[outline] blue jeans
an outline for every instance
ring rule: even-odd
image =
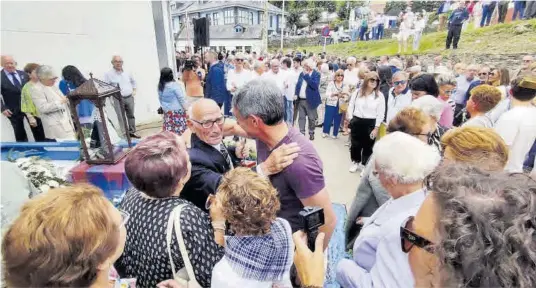
[[[285,110],[285,122],[289,124],[289,126],[292,126],[293,124],[293,111],[294,113],[293,101],[290,101],[285,98],[284,100]]]
[[[514,11],[512,19],[514,21],[516,20],[518,15],[519,15],[519,19],[523,19],[524,15],[524,10],[525,8],[522,1],[516,1],[514,4]]]
[[[384,32],[384,24],[379,24],[377,28],[376,38],[377,40],[381,40],[383,38]]]
[[[536,169],[534,166],[536,155],[536,141],[535,141],[530,150],[525,161],[523,166],[528,170],[532,170],[529,168]]]
[[[419,49],[420,45],[420,41],[422,36],[422,32],[420,29],[419,31],[415,31],[413,42],[413,49],[414,51]]]
[[[325,106],[325,110],[323,128],[323,133],[328,134],[330,133],[330,129],[333,123],[333,136],[337,137],[342,119],[343,115],[342,113],[339,113],[339,107],[337,103],[337,106],[331,106],[327,105]]]
[[[481,27],[485,26],[483,25],[489,26],[493,12],[494,9],[490,9],[495,7],[490,5],[485,5],[481,8],[483,9],[481,21],[480,26]]]
[[[362,41],[366,40],[365,39],[365,34],[367,30],[367,27],[360,27],[359,34],[359,39]]]

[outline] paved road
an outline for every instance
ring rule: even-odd
[[[360,178],[358,173],[350,173],[348,170],[350,166],[350,160],[348,148],[345,144],[347,137],[342,135],[339,139],[321,138],[321,128],[317,128],[316,133],[316,138],[313,142],[324,164],[324,174],[332,202],[343,204],[349,206],[354,197]],[[139,130],[140,136],[146,136],[151,135],[161,130],[161,124],[150,125],[151,128],[145,127],[139,127],[144,130]]]

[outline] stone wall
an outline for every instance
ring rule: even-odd
[[[443,56],[444,63],[450,60],[453,63],[463,62],[467,64],[486,64],[490,66],[500,67],[504,67],[510,70],[511,74],[518,69],[519,69],[522,63],[522,57],[527,54],[459,54],[453,53],[447,56]],[[433,59],[440,54],[428,54],[424,55],[419,55],[419,59],[425,68],[426,67],[433,64]]]

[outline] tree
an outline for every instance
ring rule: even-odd
[[[407,2],[405,1],[397,1],[391,0],[387,2],[384,10],[386,15],[398,16],[399,12],[405,10],[407,6]]]
[[[318,21],[320,19],[321,15],[321,11],[316,7],[315,2],[316,1],[311,1],[308,6],[307,13],[307,17],[309,21],[309,24],[312,25]]]
[[[348,3],[344,1],[341,1],[337,2],[337,13],[340,20],[343,20],[348,19],[350,11],[349,9],[349,5],[346,4]]]
[[[412,4],[412,11],[417,12],[421,12],[423,9],[428,12],[432,12],[437,11],[437,10],[441,4],[441,1],[413,1]]]
[[[269,0],[271,1],[267,1],[271,4],[277,7],[278,8],[282,9],[282,1],[280,0]],[[286,1],[288,2],[284,4],[286,4],[290,1]]]
[[[297,28],[298,27],[300,26],[299,22],[300,18],[300,14],[297,10],[293,9],[289,9],[285,16],[286,16],[286,23],[289,28],[293,29],[293,28],[295,24]]]

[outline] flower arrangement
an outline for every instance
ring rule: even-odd
[[[42,193],[46,193],[49,189],[54,188],[65,186],[68,184],[65,175],[60,175],[57,170],[53,163],[49,160],[44,159],[36,156],[30,157],[22,157],[17,159],[13,161],[22,171],[25,176],[33,185],[36,188]]]
[[[246,142],[246,150],[247,148],[249,152],[248,155],[245,160],[256,161],[257,159],[257,155],[256,150],[251,144],[250,146],[251,142]],[[225,138],[224,137],[223,142],[226,147],[236,147],[238,143],[231,138]]]

